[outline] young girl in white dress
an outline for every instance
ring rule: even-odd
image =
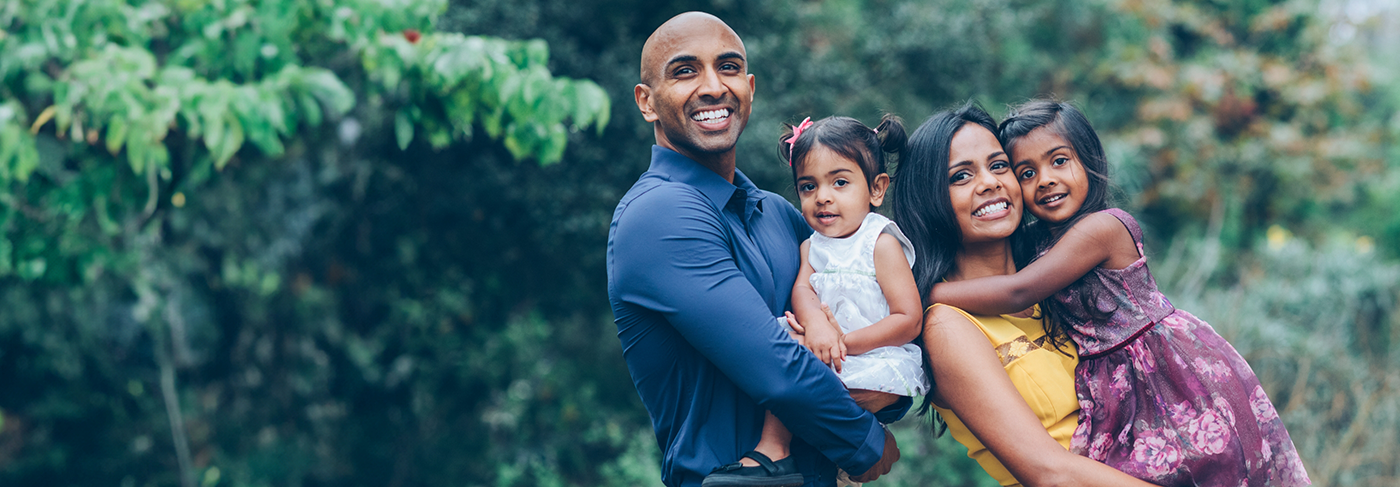
[[[781,140],[780,152],[792,167],[803,216],[815,232],[801,247],[802,263],[792,294],[794,309],[816,309],[823,304],[835,323],[824,314],[788,316],[798,339],[820,359],[832,367],[860,406],[875,413],[902,398],[925,394],[929,388],[919,348],[912,343],[921,331],[921,300],[910,268],[915,258],[910,242],[892,220],[871,211],[882,203],[891,180],[885,170],[886,155],[902,153],[906,136],[899,118],[887,115],[875,130],[849,117],[833,117],[788,127]],[[702,483],[706,487],[803,485],[803,480],[789,456],[791,434],[773,414],[767,412],[760,444],[738,462],[716,469]]]

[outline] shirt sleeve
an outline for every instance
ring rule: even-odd
[[[658,312],[697,350],[748,396],[781,419],[790,430],[848,472],[857,475],[869,469],[883,454],[884,432],[871,414],[856,406],[835,374],[778,327],[766,303],[738,268],[726,242],[724,222],[701,193],[664,185],[636,198],[619,217],[614,238],[614,280],[620,300]]]

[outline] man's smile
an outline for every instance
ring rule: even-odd
[[[691,120],[697,122],[702,130],[711,131],[722,130],[728,127],[730,116],[734,111],[726,107],[716,108],[699,110],[691,114]]]

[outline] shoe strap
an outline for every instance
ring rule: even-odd
[[[747,453],[743,456],[755,460],[770,476],[778,471],[778,467],[774,463],[769,457],[762,453],[755,450]]]

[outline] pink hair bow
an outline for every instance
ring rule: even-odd
[[[789,146],[789,166],[793,164],[792,158],[793,154],[793,148],[799,136],[814,123],[807,117],[799,124],[793,127],[793,135],[788,140]]]

